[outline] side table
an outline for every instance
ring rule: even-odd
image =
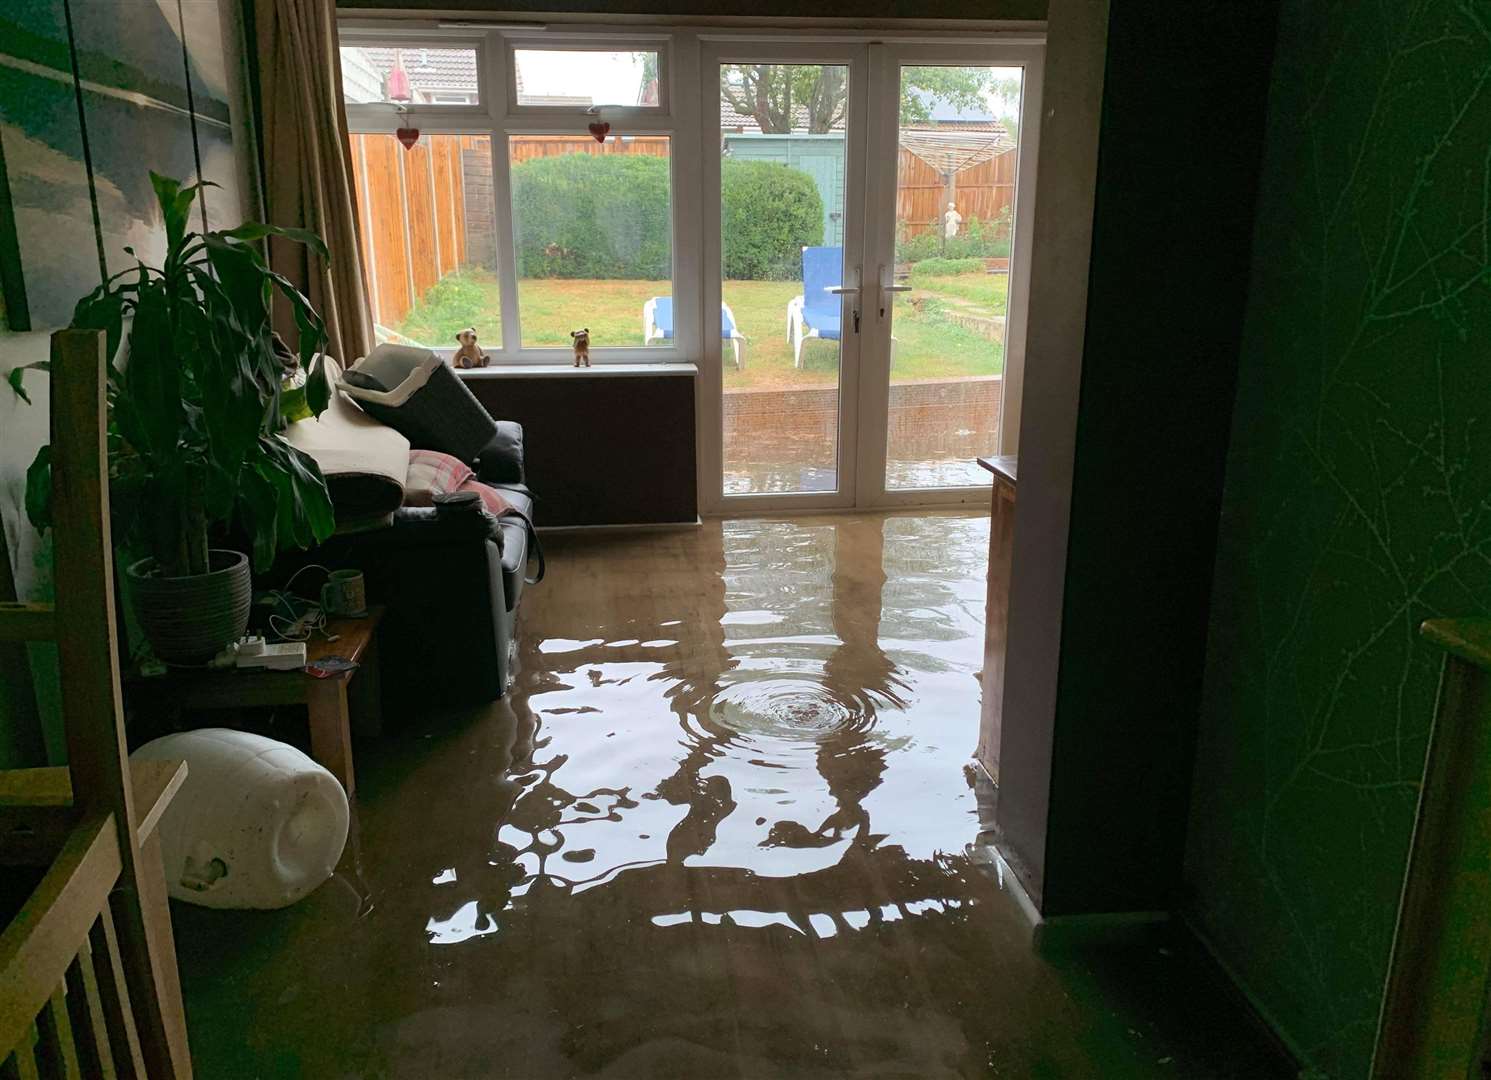
[[[364,617],[334,617],[325,624],[326,635],[317,633],[307,644],[307,664],[332,656],[346,656],[359,666],[323,679],[311,676],[303,670],[207,669],[170,668],[164,675],[144,676],[135,673],[126,678],[129,692],[145,708],[179,711],[305,704],[308,710],[311,757],[337,777],[350,797],[356,790],[351,740],[351,716],[355,706],[359,729],[377,731],[381,708],[376,633],[384,609],[373,605]]]

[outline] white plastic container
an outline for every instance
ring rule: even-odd
[[[189,775],[158,825],[169,892],[173,898],[207,907],[270,909],[285,907],[306,896],[331,876],[346,844],[350,813],[345,792],[332,774],[293,746],[249,733],[213,728],[169,735],[145,744],[131,755],[132,760],[185,759]]]

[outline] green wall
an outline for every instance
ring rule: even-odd
[[[1187,864],[1196,923],[1260,1008],[1308,1061],[1334,1077],[1363,1077],[1368,1067],[1440,661],[1415,635],[1419,621],[1433,614],[1485,614],[1491,599],[1491,403],[1491,5],[1451,0],[1365,5],[1284,0],[1271,90],[1249,300],[1220,531]]]

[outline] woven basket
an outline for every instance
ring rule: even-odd
[[[154,558],[142,559],[126,568],[131,580],[135,614],[157,658],[167,663],[190,664],[203,662],[243,636],[248,624],[252,597],[249,561],[243,553],[213,548],[209,553],[211,570],[206,574],[175,577],[161,577]]]

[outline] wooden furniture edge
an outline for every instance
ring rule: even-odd
[[[13,601],[0,601],[0,642],[18,642],[54,640],[56,636],[54,605]]]
[[[1478,618],[1430,619],[1421,624],[1420,633],[1425,639],[1457,657],[1491,672],[1491,618]]]
[[[188,773],[186,761],[172,759],[173,760],[131,762],[131,784],[137,815],[136,842],[143,845],[154,831],[169,803],[183,784]],[[46,767],[20,770],[0,771],[0,806],[70,807],[73,801],[70,771],[67,767]]]

